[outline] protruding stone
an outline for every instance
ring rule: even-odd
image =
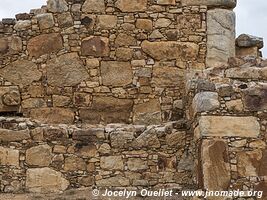
[[[26,163],[29,165],[38,166],[42,167],[49,166],[51,162],[52,158],[52,148],[48,145],[39,145],[26,150]]]
[[[58,52],[59,50],[63,48],[63,41],[61,35],[58,33],[51,33],[49,34],[43,34],[39,36],[37,36],[29,40],[27,48],[28,51],[30,56],[36,57],[40,57],[41,55],[53,53],[54,52]]]
[[[208,10],[207,15],[207,58],[206,56],[207,67],[219,67],[223,65],[228,65],[228,59],[235,56],[235,14],[233,11],[224,9],[211,9],[213,10]]]
[[[89,75],[78,55],[75,53],[68,53],[52,59],[47,62],[47,80],[49,85],[61,87],[66,86],[72,86],[76,85],[89,78]]]
[[[47,168],[40,168],[28,169],[26,173],[26,187],[29,192],[44,193],[49,193],[53,192],[57,193],[66,190],[69,185],[69,181],[66,180],[61,173],[46,167]]]
[[[12,166],[19,167],[19,151],[17,150],[12,149],[8,148],[5,148],[0,146],[0,165],[8,166]],[[1,142],[1,138],[0,140]]]
[[[58,14],[58,21],[59,27],[63,28],[67,28],[73,26],[73,20],[72,15],[68,12],[64,13]]]
[[[14,27],[14,28],[16,31],[27,30],[29,28],[31,28],[31,20],[23,20],[16,22],[15,26]]]
[[[64,0],[48,0],[47,3],[47,7],[48,11],[56,13],[61,13],[67,11],[68,11],[68,5],[66,1]]]
[[[252,111],[262,111],[267,109],[267,85],[261,85],[263,86],[259,86],[248,88],[248,89],[243,91],[243,100],[245,108],[246,109]]]
[[[37,65],[34,63],[30,61],[26,60],[18,60],[10,64],[5,67],[0,69],[0,76],[4,77],[4,78],[13,83],[22,86],[26,86],[31,84],[32,82],[37,81],[41,78],[42,74],[37,68]]]
[[[244,48],[253,47],[258,47],[258,49],[259,49],[263,48],[264,44],[263,43],[263,38],[258,37],[246,34],[241,34],[236,40],[236,45],[239,47],[246,47]]]
[[[42,14],[39,14],[36,16],[40,29],[43,30],[50,28],[52,28],[53,27],[55,23],[54,21],[53,14],[51,13],[46,13]]]
[[[102,169],[109,170],[123,170],[124,168],[124,166],[123,161],[121,156],[109,156],[107,157],[101,157],[100,162],[100,166]]]
[[[87,13],[101,13],[105,12],[105,4],[104,0],[86,0],[84,4],[83,3],[82,12]]]
[[[230,167],[228,155],[228,151],[227,144],[222,140],[204,140],[202,144],[201,157],[202,164],[203,170],[203,178],[204,188],[209,190],[218,191],[226,191],[230,185],[231,176],[230,173]],[[219,178],[214,178],[214,177],[218,177]]]
[[[132,83],[133,75],[131,66],[129,62],[122,62],[112,61],[108,61],[106,62],[102,62],[101,67],[101,73],[103,84],[103,85],[110,86],[125,86]]]
[[[18,86],[4,86],[0,87],[0,112],[6,112],[19,111],[19,106],[21,102],[21,98],[20,93]]]
[[[222,0],[224,1],[220,0],[182,0],[182,5],[185,6],[201,6],[205,5],[209,7],[221,7],[234,8],[236,5],[236,0]]]
[[[147,8],[147,0],[117,0],[115,4],[115,6],[121,10],[123,12],[132,12],[145,11]]]
[[[258,122],[256,117],[242,117],[220,116],[201,116],[199,122],[199,126],[197,129],[196,134],[199,134],[198,137],[204,136],[221,137],[227,136],[228,137],[240,137],[257,138],[260,133],[260,127],[259,122]]]
[[[196,94],[193,100],[192,105],[193,111],[194,113],[205,112],[212,111],[217,109],[220,107],[220,103],[218,99],[219,99],[218,93],[214,92],[201,92],[197,94]]]
[[[155,42],[143,41],[141,45],[143,51],[153,58],[157,60],[163,60],[182,59],[186,60],[190,59],[191,60],[196,58],[198,54],[199,47],[197,44],[185,42],[184,43],[180,42],[169,41],[167,42],[164,41],[160,42]]]
[[[82,42],[81,47],[81,51],[82,55],[89,56],[94,56],[98,57],[103,56],[109,56],[109,50],[110,52],[109,45],[109,39],[104,37],[94,36],[90,36],[92,37],[85,38]]]
[[[65,124],[63,123],[69,124],[73,123],[74,119],[74,112],[69,109],[59,108],[38,108],[36,109],[32,109],[30,112],[30,117],[34,119],[38,120],[44,123],[58,124],[60,123]]]

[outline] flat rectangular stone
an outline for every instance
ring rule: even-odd
[[[0,129],[0,142],[12,142],[25,140],[30,139],[30,131],[28,129],[24,130],[17,131],[13,130],[4,129]]]
[[[257,137],[260,133],[260,127],[259,122],[258,122],[256,117],[242,117],[222,116],[201,116],[199,121],[199,125],[196,131],[196,134],[199,134],[198,137],[206,136],[225,137],[223,136],[232,137]]]

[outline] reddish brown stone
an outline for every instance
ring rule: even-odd
[[[30,56],[35,57],[40,57],[41,55],[48,54],[59,51],[59,50],[63,48],[63,43],[62,36],[58,33],[52,33],[50,34],[44,34],[33,38],[29,40],[27,48],[28,51]]]
[[[245,108],[251,111],[255,111],[266,110],[267,108],[267,87],[256,87],[254,88],[250,88],[244,91],[243,97],[244,103]]]
[[[86,38],[82,41],[81,47],[81,51],[82,55],[89,56],[87,55],[94,56],[108,56],[109,54],[109,42],[108,38],[96,36],[97,37],[94,36]]]

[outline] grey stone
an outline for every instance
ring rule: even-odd
[[[201,92],[197,94],[196,94],[193,100],[192,105],[192,106],[194,113],[203,112],[212,111],[217,109],[221,106],[220,105],[218,98],[218,93],[214,92]]]
[[[254,36],[247,34],[241,34],[236,40],[236,45],[239,47],[246,47],[244,48],[251,47],[255,47],[255,46],[259,48],[259,49],[263,48],[264,45],[263,38]]]
[[[196,6],[196,5],[200,6],[205,5],[209,7],[221,7],[234,8],[236,5],[236,0],[183,0],[181,1],[183,6]]]
[[[42,30],[46,29],[51,28],[54,26],[54,21],[53,14],[51,13],[43,13],[45,14],[40,14],[36,15],[37,20],[40,28]]]
[[[64,0],[48,0],[47,3],[47,7],[48,11],[56,13],[60,13],[63,12],[68,11],[68,5],[66,1]]]

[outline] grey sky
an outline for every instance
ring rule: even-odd
[[[237,35],[244,33],[248,33],[257,36],[263,37],[265,40],[264,56],[267,56],[267,27],[265,27],[265,23],[267,20],[267,0],[238,0],[238,5],[235,10],[237,14]],[[29,12],[30,9],[34,8],[38,8],[46,4],[46,0],[0,0],[0,19],[3,18],[14,17],[16,13],[25,12]]]

